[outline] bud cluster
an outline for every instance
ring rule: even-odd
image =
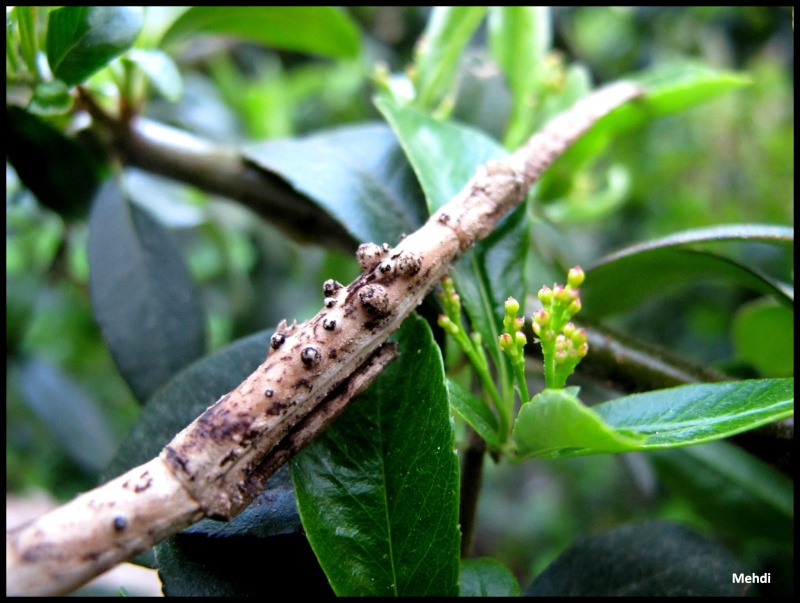
[[[541,342],[545,364],[545,380],[548,388],[563,388],[567,378],[574,370],[577,365],[588,353],[588,347],[586,331],[578,328],[569,320],[581,310],[581,304],[578,287],[583,283],[585,276],[581,268],[577,266],[569,270],[566,285],[554,285],[553,290],[544,285],[537,294],[544,307],[533,315],[532,329]]]
[[[525,360],[524,355],[524,347],[527,343],[527,339],[522,330],[524,326],[524,317],[516,317],[521,307],[515,298],[509,297],[505,303],[505,313],[503,321],[504,333],[499,336],[499,347],[509,356],[517,381],[522,402],[526,403],[529,399],[526,379],[524,371]]]

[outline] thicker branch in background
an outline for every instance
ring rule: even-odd
[[[252,485],[265,478],[262,464],[287,435],[334,390],[363,364],[416,307],[464,252],[493,231],[500,219],[525,199],[528,189],[546,168],[601,117],[623,103],[642,95],[639,87],[623,81],[597,91],[548,124],[521,149],[501,161],[488,161],[452,200],[429,218],[425,225],[392,248],[388,245],[363,244],[357,254],[364,272],[347,287],[329,279],[324,285],[325,307],[313,318],[300,326],[281,323],[273,336],[270,356],[239,387],[219,399],[166,446],[145,476],[141,467],[130,471],[125,482],[113,481],[114,491],[107,492],[104,485],[80,497],[89,510],[93,500],[103,501],[104,513],[84,513],[77,521],[62,507],[7,534],[7,592],[14,594],[47,594],[64,592],[174,532],[202,516],[228,519],[234,517],[258,494]],[[163,497],[152,502],[149,492],[161,492],[165,487],[187,507],[176,529],[168,525],[171,503]],[[117,514],[112,502],[126,483],[131,500],[125,515]],[[152,526],[137,519],[137,506],[153,510]],[[150,479],[157,472],[163,484]]]
[[[258,168],[239,154],[235,149],[213,144],[180,130],[140,117],[135,117],[127,121],[115,120],[94,103],[91,95],[81,91],[81,102],[101,130],[101,136],[111,136],[110,144],[124,163],[157,174],[195,186],[209,193],[221,195],[240,202],[281,229],[292,238],[304,243],[314,243],[349,253],[353,252],[358,244],[341,224],[281,179]]]

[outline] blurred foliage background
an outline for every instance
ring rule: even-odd
[[[587,263],[620,246],[690,228],[735,222],[793,225],[793,41],[790,9],[760,7],[622,8],[553,8],[555,61],[578,62],[597,85],[655,65],[678,68],[690,60],[745,73],[753,84],[683,114],[658,121],[622,140],[614,149],[614,162],[625,166],[629,179],[616,191],[608,185],[615,210],[595,218],[558,217],[556,191],[540,205],[542,223],[534,228],[540,246],[553,245],[570,263]],[[66,218],[49,210],[24,188],[7,161],[7,492],[43,488],[63,500],[95,485],[101,471],[140,409],[118,373],[93,320],[88,288],[86,216]],[[380,61],[396,72],[411,62],[414,46],[427,21],[430,9],[417,7],[361,7],[348,9],[364,36],[364,52],[357,59],[332,61],[211,36],[180,46],[175,57],[183,78],[183,94],[176,103],[153,94],[144,114],[219,143],[232,144],[299,135],[342,124],[380,119],[371,103],[373,67]],[[321,299],[320,282],[329,277],[348,283],[358,271],[353,258],[310,245],[298,245],[240,205],[129,167],[124,172],[134,199],[175,233],[201,291],[210,333],[209,352],[285,318],[303,320],[316,313]],[[480,509],[476,554],[495,556],[512,568],[524,585],[579,534],[639,517],[676,517],[704,529],[709,519],[657,482],[651,466],[635,455],[489,466]],[[755,305],[767,303],[739,290],[706,284],[663,296],[616,320],[616,326],[702,362],[746,377],[765,374],[731,333],[731,325]],[[486,31],[483,25],[472,40],[454,113],[499,137],[508,112],[507,91],[487,85],[499,72],[486,58]],[[739,254],[784,280],[792,280],[793,266],[771,247],[742,245]],[[163,27],[169,9],[148,8],[144,35]],[[598,185],[588,172],[577,190],[562,192],[576,204]],[[52,391],[68,392],[75,404],[63,410],[46,403]],[[761,546],[730,531],[730,542],[745,555]],[[21,371],[12,358],[36,359]],[[94,90],[110,83],[94,80]]]

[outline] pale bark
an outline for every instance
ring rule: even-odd
[[[499,220],[524,199],[530,186],[553,161],[598,119],[619,105],[642,94],[638,87],[620,82],[594,93],[554,120],[516,152],[501,161],[488,161],[452,201],[435,213],[424,226],[392,248],[387,245],[364,244],[357,253],[364,272],[348,287],[329,281],[324,284],[325,306],[316,316],[302,325],[280,325],[273,339],[271,352],[263,364],[232,392],[226,394],[174,438],[154,460],[7,534],[7,594],[47,594],[67,592],[115,564],[203,517],[229,519],[237,515],[260,491],[269,474],[331,419],[324,409],[333,403],[339,410],[390,361],[391,351],[382,345],[465,251],[493,231]],[[315,412],[324,418],[311,424]]]

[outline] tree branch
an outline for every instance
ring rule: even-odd
[[[270,354],[262,365],[238,387],[221,398],[174,438],[157,458],[88,493],[46,515],[7,533],[7,594],[50,594],[67,592],[117,563],[204,517],[231,519],[250,503],[268,476],[265,460],[295,428],[353,374],[363,370],[378,349],[465,251],[492,232],[499,220],[524,199],[529,188],[542,172],[598,119],[621,104],[639,96],[642,90],[630,83],[619,83],[600,89],[551,122],[518,151],[502,160],[485,163],[459,194],[394,249],[369,243],[360,246],[357,255],[364,272],[347,287],[331,280],[324,283],[325,307],[305,324],[288,327],[284,321],[273,335]],[[376,360],[379,370],[389,360]]]

